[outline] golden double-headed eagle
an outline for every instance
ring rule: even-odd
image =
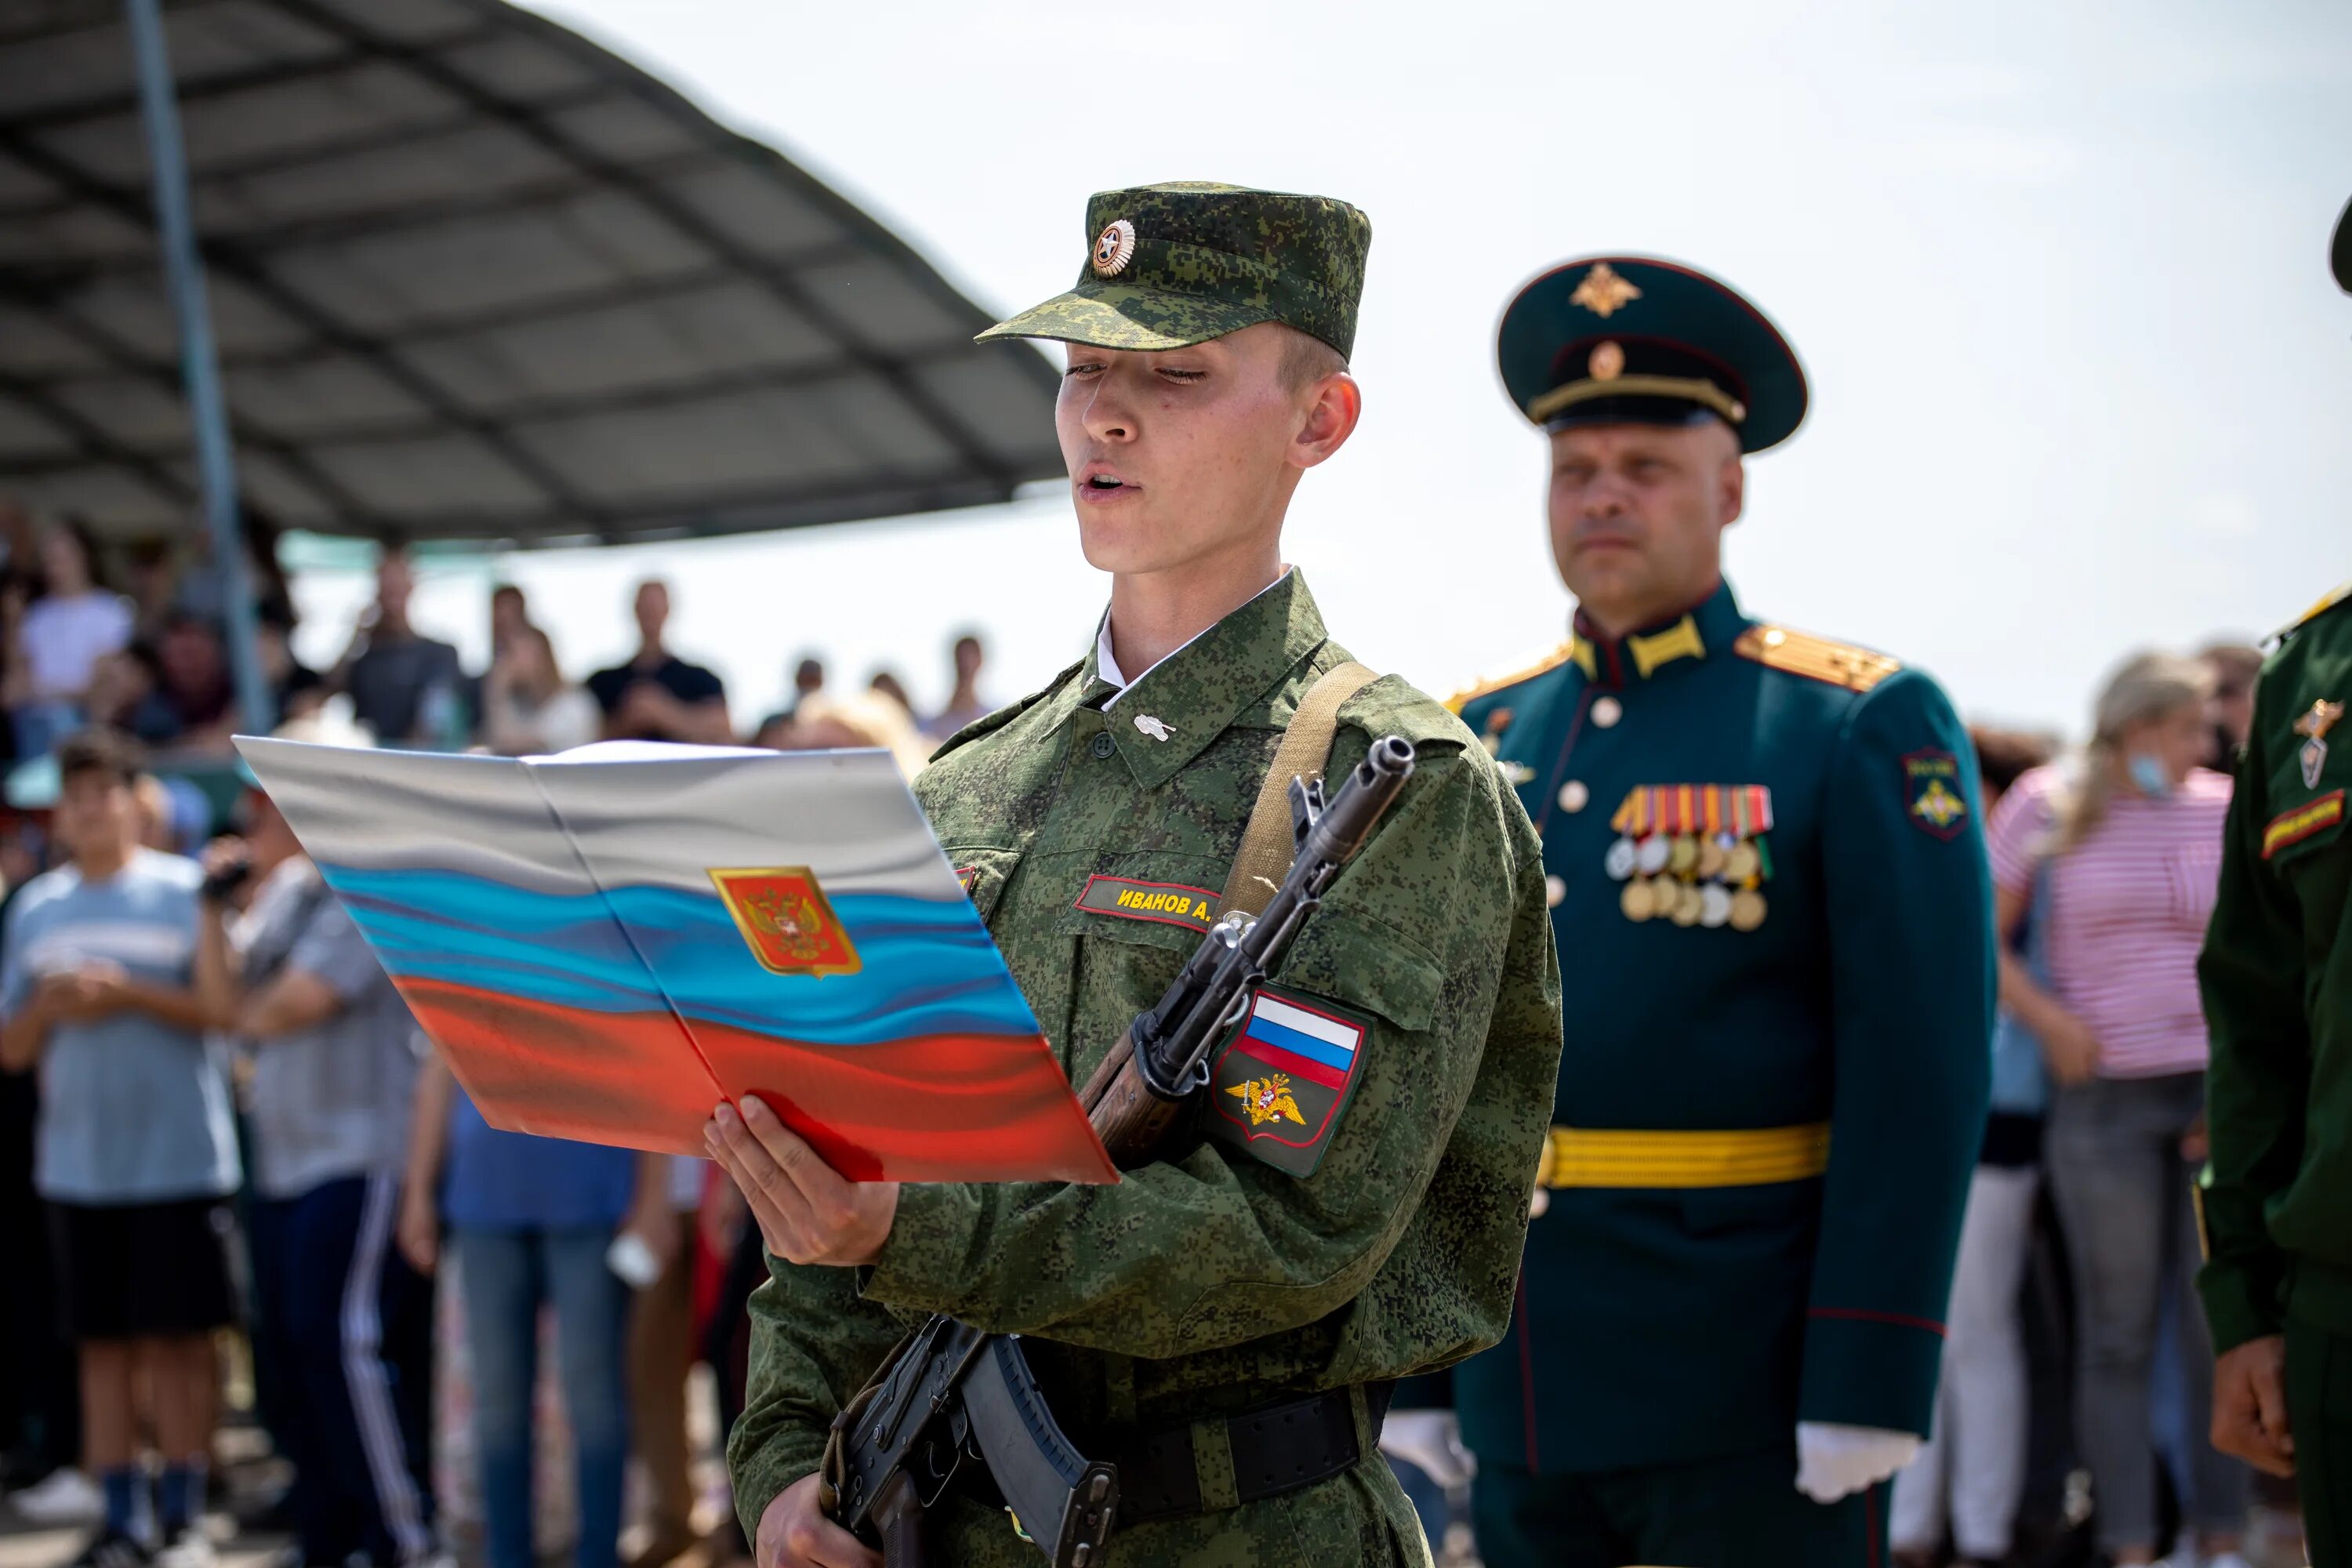
[[[809,896],[770,889],[747,896],[742,901],[746,920],[756,931],[772,939],[797,963],[814,963],[821,953],[824,931],[823,917]]]

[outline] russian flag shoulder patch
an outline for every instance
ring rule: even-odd
[[[1370,1019],[1319,997],[1263,985],[1254,994],[1244,1021],[1215,1059],[1205,1121],[1211,1135],[1289,1174],[1302,1178],[1314,1173],[1360,1078],[1371,1027]]]

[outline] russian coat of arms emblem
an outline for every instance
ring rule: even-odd
[[[828,975],[857,973],[863,963],[810,868],[712,869],[708,873],[755,958],[767,971],[782,975]]]

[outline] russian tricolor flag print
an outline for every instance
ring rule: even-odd
[[[1261,992],[1255,999],[1244,1031],[1245,1050],[1265,1065],[1288,1071],[1335,1089],[1345,1087],[1362,1033],[1360,1028]]]
[[[1322,998],[1263,987],[1253,997],[1249,1013],[1217,1062],[1212,1089],[1213,1134],[1281,1169],[1304,1177],[1315,1169],[1358,1079],[1370,1029],[1369,1022]]]
[[[758,1095],[842,1173],[865,1181],[1117,1180],[1037,1022],[886,752],[772,752],[614,743],[534,760],[407,753],[240,740],[245,754],[450,1067],[491,1124],[519,1131],[699,1154],[701,1125],[718,1101]]]

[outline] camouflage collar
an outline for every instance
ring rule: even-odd
[[[1294,567],[1279,581],[1135,679],[1104,718],[1105,727],[1140,786],[1155,789],[1183,768],[1239,715],[1252,707],[1328,642],[1328,632],[1301,572]],[[1084,703],[1095,703],[1113,689],[1100,676],[1090,651],[1076,684]]]

